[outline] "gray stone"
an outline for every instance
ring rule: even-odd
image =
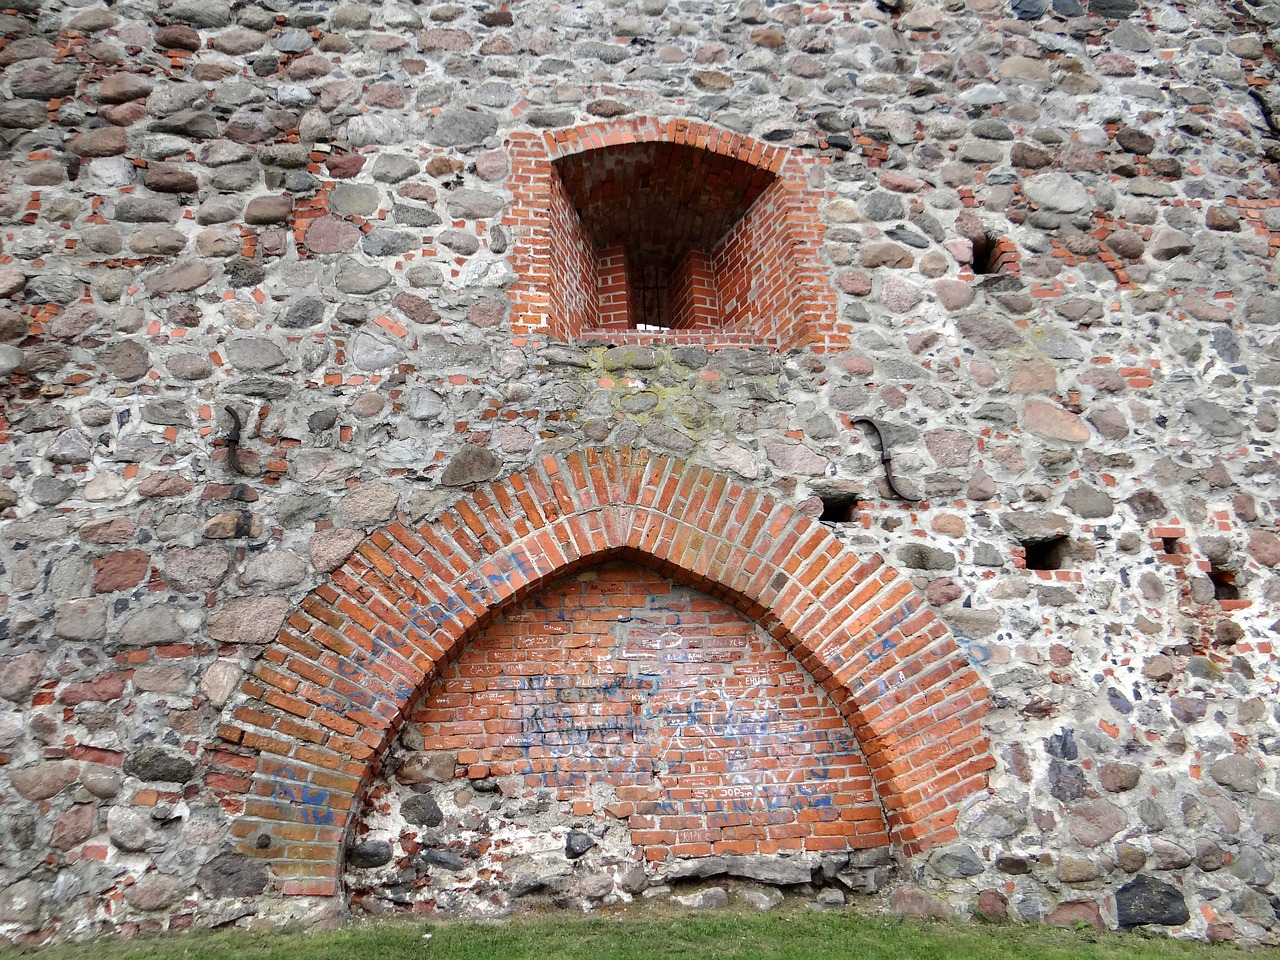
[[[343,183],[336,186],[330,195],[330,209],[341,216],[359,215],[364,216],[374,213],[380,205],[380,192],[375,186],[364,184]]]
[[[362,264],[349,259],[340,267],[335,283],[340,292],[349,294],[364,295],[372,294],[383,289],[391,283],[392,278],[389,272],[379,267]]]
[[[71,66],[55,66],[51,64],[38,64],[15,72],[9,81],[9,89],[13,96],[18,98],[43,101],[72,96],[75,92],[77,84],[77,71]]]
[[[380,152],[373,165],[372,174],[376,181],[384,183],[398,183],[418,174],[421,166],[411,158]]]
[[[673,898],[683,906],[692,909],[726,909],[729,904],[728,894],[724,888],[716,886],[708,888],[686,895]]]
[[[188,757],[176,755],[161,747],[149,744],[138,749],[126,756],[123,767],[125,773],[147,782],[160,782],[182,784],[189,782],[194,776],[197,768],[195,762]]]
[[[1209,766],[1209,773],[1217,783],[1237,793],[1257,793],[1259,789],[1258,779],[1261,771],[1257,763],[1239,754],[1232,754],[1221,758]]]
[[[1261,851],[1255,847],[1246,845],[1236,851],[1228,870],[1234,876],[1251,886],[1264,887],[1273,882],[1275,875],[1270,859]]]
[[[396,224],[403,226],[424,228],[436,226],[441,223],[441,218],[431,207],[423,204],[396,201],[393,205],[393,214]]]
[[[11,924],[21,932],[33,932],[40,929],[42,924],[43,908],[46,901],[39,883],[31,879],[24,879],[8,886],[0,896],[0,919],[6,924]]]
[[[282,349],[272,341],[260,338],[236,338],[227,341],[224,346],[226,356],[232,366],[241,371],[258,371],[272,369],[284,363],[286,358]]]
[[[360,246],[363,252],[373,257],[396,256],[420,249],[423,245],[420,237],[412,232],[376,229],[364,236]]]
[[[74,641],[98,641],[105,638],[107,626],[107,610],[102,601],[95,599],[71,599],[58,605],[54,621],[54,633],[63,639]]]
[[[1110,497],[1104,492],[1086,483],[1081,482],[1073,486],[1066,494],[1063,502],[1065,506],[1080,517],[1088,519],[1099,519],[1109,517],[1114,513],[1114,505]]]
[[[995,798],[974,805],[965,814],[966,829],[981,837],[991,839],[1007,839],[1016,835],[1026,827],[1027,820],[1024,812],[1015,805]]]
[[[179,0],[166,10],[169,19],[173,22],[184,24],[198,28],[207,29],[225,27],[231,22],[231,7],[220,0]]]
[[[1061,173],[1045,173],[1028,178],[1023,184],[1023,191],[1027,198],[1042,209],[1064,213],[1074,213],[1082,210],[1091,204],[1087,190],[1081,183],[1069,175]]]
[[[452,457],[442,473],[440,482],[447,486],[462,486],[494,479],[501,472],[503,465],[502,460],[493,452],[481,447],[466,445]]]
[[[428,128],[426,138],[429,143],[439,146],[452,147],[477,144],[494,135],[498,127],[498,120],[490,114],[478,110],[448,109],[435,116]]]
[[[274,639],[290,609],[290,603],[285,597],[232,597],[213,615],[208,628],[209,638],[219,642],[249,644],[262,644]]]
[[[393,854],[392,845],[386,840],[371,840],[354,844],[348,847],[346,854],[346,865],[351,868],[360,869],[366,869],[384,866],[391,861]]]
[[[783,894],[775,889],[751,887],[742,887],[734,890],[734,899],[752,909],[762,912],[767,912],[782,904],[784,900]]]
[[[950,878],[965,878],[975,876],[985,871],[985,865],[968,845],[960,845],[935,852],[929,859],[929,866],[942,876]]]
[[[1234,438],[1240,435],[1242,428],[1240,421],[1224,405],[1202,398],[1190,400],[1186,405],[1186,410],[1200,428],[1214,437],[1223,438]]]
[[[280,317],[278,322],[280,326],[290,329],[302,329],[316,325],[324,320],[325,310],[324,300],[314,297],[305,296],[292,301]]]
[[[722,861],[724,874],[776,885],[792,885],[811,882],[818,865],[817,859],[810,855],[791,856],[743,855],[730,855],[715,859]]]
[[[1168,261],[1191,252],[1193,248],[1193,244],[1185,234],[1177,230],[1165,228],[1156,232],[1148,247],[1148,252],[1157,261]]]
[[[875,190],[860,201],[859,208],[862,216],[873,221],[880,222],[901,219],[905,216],[905,208],[902,200],[899,195],[882,190]]]
[[[458,229],[446,229],[439,234],[437,238],[440,243],[451,250],[463,256],[469,256],[475,254],[480,248],[479,240],[474,234],[466,230]]]
[[[1271,839],[1280,835],[1280,801],[1269,797],[1265,798],[1259,797],[1252,802],[1253,828],[1260,836],[1266,839]],[[0,697],[5,694],[0,688]],[[0,669],[0,677],[4,670]]]
[[[0,377],[7,377],[17,370],[21,368],[25,360],[25,355],[22,350],[10,344],[0,344]]]
[[[224,548],[213,546],[202,546],[193,548],[172,547],[166,552],[164,569],[166,578],[175,589],[185,593],[191,593],[215,587],[225,579],[230,566],[230,556]]]
[[[360,333],[355,338],[352,345],[351,359],[357,368],[365,370],[380,370],[401,363],[406,356],[399,345],[367,333]]]
[[[387,522],[394,516],[399,500],[399,493],[395,486],[381,482],[367,482],[359,485],[345,495],[339,505],[337,519],[346,526],[355,527],[367,527],[379,525]]]
[[[1140,874],[1120,888],[1116,894],[1117,921],[1120,927],[1127,930],[1140,925],[1179,925],[1187,922],[1191,918],[1182,894],[1174,885]]]
[[[202,866],[197,874],[196,885],[208,896],[214,898],[236,898],[257,896],[265,890],[269,879],[269,866],[266,860],[251,858],[241,854],[227,853],[214,858]]]
[[[444,818],[443,813],[433,797],[428,794],[414,794],[401,803],[400,812],[404,819],[411,825],[423,827],[435,827],[443,823]]]
[[[148,843],[151,839],[151,818],[135,808],[126,806],[112,806],[107,813],[107,832],[112,845],[125,852],[140,852],[146,849]]]
[[[432,848],[424,848],[418,855],[419,860],[427,865],[437,867],[454,872],[465,870],[465,864],[461,857],[452,850]]]
[[[921,543],[910,543],[898,548],[896,554],[901,564],[909,569],[930,570],[950,570],[955,568],[956,562],[955,555],[946,550]]]
[[[25,703],[39,682],[47,662],[47,655],[33,651],[0,660],[0,698],[19,704]]]
[[[304,580],[308,572],[305,563],[291,551],[284,549],[276,549],[259,554],[250,560],[240,578],[241,586],[258,586],[277,590],[298,584]]]
[[[447,207],[450,215],[455,218],[473,220],[486,219],[498,216],[505,207],[505,203],[501,197],[481,191],[470,189],[459,189],[448,194]]]
[[[583,856],[591,849],[596,846],[596,842],[588,833],[574,829],[567,834],[565,844],[565,857],[571,860],[575,860]]]

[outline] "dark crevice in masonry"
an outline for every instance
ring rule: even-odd
[[[1065,566],[1070,544],[1069,539],[1065,536],[1060,536],[1045,540],[1024,542],[1025,558],[1025,567],[1029,570],[1060,570]]]
[[[989,231],[982,236],[973,240],[972,268],[975,275],[991,275],[999,273],[999,266],[996,255],[1000,238]]]
[[[854,495],[846,494],[828,495],[820,497],[823,506],[823,511],[819,518],[821,522],[834,523],[842,523],[849,522],[852,518],[852,513],[858,498]]]
[[[1235,571],[1212,565],[1208,576],[1213,584],[1215,600],[1239,600],[1239,588],[1235,582]]]

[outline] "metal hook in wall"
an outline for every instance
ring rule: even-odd
[[[233,472],[242,476],[244,472],[239,463],[239,456],[242,426],[241,418],[235,408],[230,405],[225,405],[224,409],[231,418],[232,424],[226,439],[227,449],[227,459],[228,465]]]
[[[922,502],[921,498],[908,495],[901,490],[896,484],[892,468],[892,455],[884,433],[884,427],[877,421],[868,417],[856,417],[851,419],[851,424],[867,424],[873,429],[880,443],[882,464],[884,464],[886,480],[890,491],[898,498],[907,502],[917,503]]]

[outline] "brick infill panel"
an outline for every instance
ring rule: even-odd
[[[429,689],[498,615],[575,571],[622,559],[639,563],[679,583],[701,590],[754,620],[798,658],[839,711],[860,745],[893,842],[910,855],[952,836],[961,802],[986,788],[985,772],[993,765],[980,723],[990,698],[979,677],[913,587],[879,556],[857,555],[816,521],[702,467],[640,449],[586,449],[483,486],[415,531],[398,523],[375,533],[290,616],[219,727],[217,788],[230,808],[240,795],[239,851],[270,860],[281,891],[323,889],[341,869],[344,831],[390,744]]]

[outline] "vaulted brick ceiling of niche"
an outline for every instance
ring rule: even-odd
[[[691,247],[710,252],[775,178],[773,174],[739,160],[689,146],[663,143],[638,143],[583,152],[556,161],[556,167],[588,237],[599,250],[622,243],[630,256],[670,266]]]

